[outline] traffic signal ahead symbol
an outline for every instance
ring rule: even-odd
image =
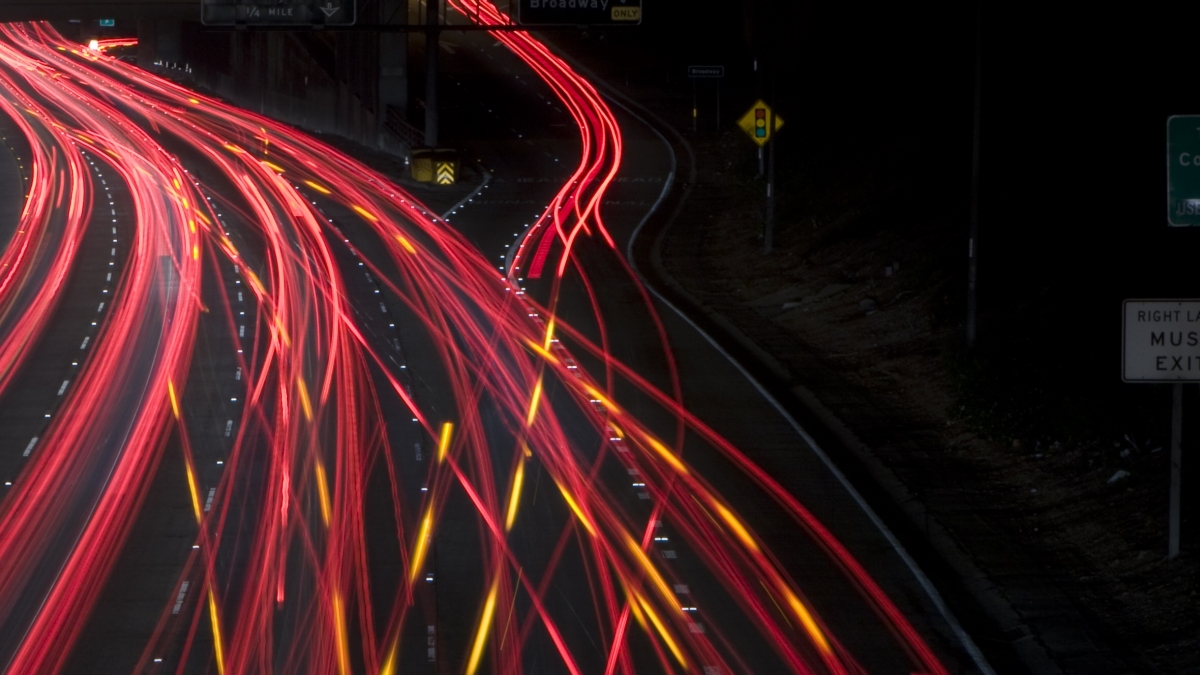
[[[770,108],[760,100],[738,121],[738,125],[749,135],[751,139],[761,146],[770,140],[772,134],[782,127],[783,121],[777,114],[773,114]],[[768,119],[773,119],[773,124],[768,125]]]

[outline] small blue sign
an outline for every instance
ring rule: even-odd
[[[102,27],[115,27],[115,19],[100,19],[98,24]]]

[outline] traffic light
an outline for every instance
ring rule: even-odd
[[[767,110],[764,108],[755,108],[755,131],[754,133],[756,138],[766,138],[767,134],[767,123],[766,119],[767,115]]]

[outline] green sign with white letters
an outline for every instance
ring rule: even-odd
[[[1200,115],[1178,115],[1169,117],[1167,124],[1167,170],[1168,224],[1175,227],[1200,226]]]

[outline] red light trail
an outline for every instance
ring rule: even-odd
[[[407,650],[424,655],[422,588],[452,496],[474,508],[482,586],[468,647],[454,667],[465,672],[526,672],[526,652],[537,639],[553,649],[556,671],[634,673],[656,663],[663,672],[743,673],[758,656],[738,638],[749,629],[788,673],[865,672],[754,528],[682,453],[685,434],[720,454],[756,483],[838,567],[883,628],[908,660],[897,672],[946,672],[919,634],[853,556],[793,495],[685,407],[663,324],[605,225],[600,204],[621,167],[623,144],[618,120],[592,85],[532,36],[517,31],[493,33],[551,89],[579,126],[580,162],[525,237],[503,276],[461,234],[384,176],[305,134],[130,66],[99,50],[69,43],[45,24],[0,27],[0,106],[32,147],[30,192],[17,231],[0,258],[0,394],[57,307],[86,229],[96,226],[92,163],[118,178],[134,204],[129,253],[109,288],[101,327],[86,348],[70,393],[0,505],[0,625],[23,635],[7,658],[7,673],[61,673],[111,572],[164,453],[182,453],[196,540],[137,667],[143,673],[169,653],[171,672],[397,673]],[[656,325],[673,387],[663,392],[608,353],[606,326],[588,270],[572,252],[583,245],[608,251],[637,287]],[[238,425],[215,482],[199,468],[213,456],[193,427],[187,395],[200,325],[222,325],[238,367]],[[435,407],[418,400],[357,312],[347,280],[347,257],[384,287],[403,312],[387,320],[408,323],[426,337],[431,362],[420,364],[453,403]],[[687,579],[653,551],[659,526],[670,526],[739,607],[740,615],[706,615],[703,626],[675,588]],[[581,654],[573,616],[549,593],[572,543],[586,553],[578,586],[590,592],[597,643]],[[565,527],[541,536],[556,546],[539,561],[513,539],[529,509],[531,472],[552,484]],[[382,411],[398,402],[437,449],[416,475],[399,464],[393,441],[397,420]],[[582,283],[601,334],[596,342],[558,316],[560,289]],[[614,394],[616,384],[631,385],[675,422],[674,438],[662,438]],[[386,543],[366,536],[373,476],[388,486],[395,540]],[[649,495],[651,509],[633,508],[601,476],[616,467]],[[405,569],[398,581],[371,572],[370,550],[391,549]],[[492,4],[450,0],[451,7],[486,24],[510,22]],[[519,282],[553,272],[543,299],[530,298]],[[377,245],[357,250],[350,243],[349,231],[365,232]],[[226,289],[219,304],[205,304],[205,284]],[[13,600],[36,593],[35,610]],[[187,149],[189,167],[166,147]]]

